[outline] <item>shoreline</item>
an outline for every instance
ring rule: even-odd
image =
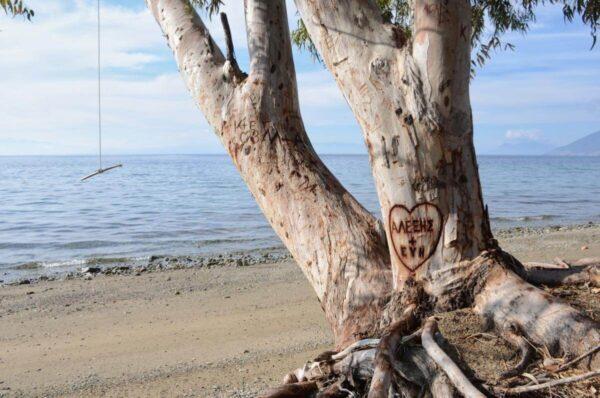
[[[271,264],[275,262],[290,260],[291,256],[284,246],[264,248],[252,250],[206,255],[153,255],[146,257],[121,257],[97,257],[69,260],[64,263],[73,262],[78,266],[64,267],[44,267],[41,262],[31,262],[4,268],[0,277],[0,286],[7,285],[31,284],[41,281],[49,281],[79,278],[89,278],[99,275],[109,275],[136,274],[148,272],[156,272],[173,269],[198,268],[224,266],[235,266],[239,267],[263,264]],[[592,229],[600,229],[600,223],[590,222],[582,224],[537,226],[518,226],[492,230],[497,239],[507,239],[558,232],[565,232]]]
[[[267,387],[278,385],[285,374],[321,352],[331,348],[331,335],[317,299],[301,271],[291,259],[247,266],[228,265],[216,266],[159,268],[155,271],[84,275],[50,281],[38,279],[35,283],[0,286],[0,397],[105,397],[188,396],[211,397],[253,397]],[[556,255],[567,260],[600,256],[600,225],[580,227],[564,227],[548,232],[523,230],[497,236],[502,247],[523,261],[551,261]],[[515,363],[514,350],[499,339],[467,339],[463,338],[483,330],[477,318],[466,309],[440,314],[440,329],[448,340],[455,345],[478,376],[488,380]],[[600,319],[600,303],[597,299],[598,289],[582,287],[569,290],[560,290],[560,295],[596,319]]]

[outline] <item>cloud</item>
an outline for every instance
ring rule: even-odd
[[[505,135],[505,138],[510,141],[520,140],[531,141],[538,141],[542,140],[542,135],[541,131],[537,130],[508,130]]]
[[[67,73],[80,73],[95,69],[97,64],[96,9],[94,3],[87,1],[57,1],[47,2],[31,1],[30,5],[37,12],[34,21],[30,23],[18,18],[3,18],[0,39],[0,51],[4,76],[10,72],[12,76],[33,78],[37,76],[60,75]],[[160,60],[164,55],[155,51],[164,47],[164,41],[160,32],[147,10],[134,10],[119,6],[104,5],[102,9],[102,63],[104,68],[139,68]]]
[[[33,0],[29,3],[36,12],[34,22],[30,23],[17,19],[3,18],[0,36],[0,74],[3,78],[0,100],[3,116],[0,120],[0,155],[21,154],[94,154],[97,150],[96,16],[95,1],[52,1],[42,2]],[[160,30],[148,11],[143,8],[134,9],[103,2],[102,15],[103,37],[103,78],[102,85],[103,117],[103,146],[106,153],[216,152],[222,149],[187,92]]]
[[[0,101],[3,105],[3,116],[0,120],[0,155],[23,154],[94,154],[97,150],[96,23],[96,2],[87,0],[53,1],[32,0],[28,3],[37,13],[32,23],[17,19],[3,18],[0,22],[0,74],[3,78]],[[158,26],[144,6],[129,7],[104,1],[102,5],[103,127],[103,148],[106,153],[224,152],[221,145],[190,97],[179,75],[171,53]],[[338,117],[325,117],[321,109],[333,110],[347,106],[327,72],[316,66],[317,72],[299,72],[299,78],[302,82],[300,93],[304,113],[316,122],[312,126],[335,123]],[[222,9],[228,14],[238,56],[247,57],[244,8],[230,3]],[[223,31],[218,17],[209,20],[203,16],[217,42],[224,46]],[[295,25],[295,10],[293,6],[287,10],[290,23]]]
[[[94,153],[96,149],[96,2],[91,0],[28,0],[37,13],[32,23],[20,19],[0,18],[0,62],[2,117],[0,121],[0,154],[33,154]],[[471,87],[477,143],[492,146],[509,141],[506,131],[521,132],[544,131],[542,139],[553,142],[570,141],[594,130],[600,121],[600,82],[597,78],[600,52],[589,50],[588,30],[579,23],[563,26],[560,9],[540,9],[538,23],[527,38],[515,35],[516,52],[500,52],[476,75]],[[135,153],[166,152],[222,152],[222,147],[185,89],[163,35],[142,1],[113,1],[102,2],[103,60],[104,145],[107,152]],[[313,62],[306,52],[294,51],[301,108],[307,130],[317,147],[325,145],[341,149],[344,145],[363,147],[362,137],[355,118],[329,72]],[[244,16],[241,1],[228,1],[223,9],[228,15],[240,64],[247,70],[248,59]],[[217,43],[224,49],[223,31],[218,16],[209,21],[204,17]],[[297,16],[292,0],[287,0],[289,25],[295,28]]]
[[[112,77],[104,80],[103,113],[103,146],[107,153],[157,152],[162,153],[169,150],[177,152],[202,151],[214,152],[219,150],[220,145],[186,91],[179,74],[172,73],[135,81]],[[58,79],[41,82],[6,82],[0,94],[0,100],[3,104],[3,117],[0,121],[0,140],[13,140],[10,146],[0,145],[0,154],[68,154],[95,153],[97,149],[97,127],[96,82],[92,79]],[[45,145],[17,145],[19,140],[32,140]],[[37,92],[45,95],[31,95]],[[15,153],[17,147],[22,149]]]

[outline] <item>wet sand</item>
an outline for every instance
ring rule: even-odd
[[[302,274],[290,259],[269,264],[206,267],[114,275],[99,275],[90,279],[78,278],[0,287],[0,396],[121,396],[143,397],[154,396],[251,397],[264,388],[278,384],[285,373],[332,345],[331,337],[318,302]],[[567,259],[600,256],[600,225],[572,228],[504,232],[497,235],[503,248],[524,261],[550,261],[557,256]]]

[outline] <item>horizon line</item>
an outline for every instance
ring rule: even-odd
[[[126,153],[124,154],[103,154],[102,157],[104,158],[124,156],[225,156],[229,157],[229,154],[225,153]],[[0,154],[0,157],[86,157],[97,158],[98,154]],[[551,157],[593,157],[597,155],[555,155],[546,153],[544,154],[508,154],[486,153],[475,154],[478,156],[525,156],[540,157],[544,156]],[[368,153],[321,153],[317,152],[318,155],[323,156],[368,156]]]

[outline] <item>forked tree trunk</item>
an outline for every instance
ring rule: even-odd
[[[473,143],[473,128],[469,95],[471,17],[469,0],[413,0],[414,32],[410,40],[395,26],[382,22],[381,12],[373,0],[294,0],[312,39],[356,117],[364,134],[381,207],[382,225],[347,192],[316,155],[307,136],[301,118],[284,0],[244,0],[250,57],[249,75],[240,72],[230,47],[226,59],[187,0],[145,0],[163,30],[192,96],[221,140],[272,227],[285,244],[315,290],[331,326],[338,350],[363,338],[384,336],[376,350],[339,354],[339,363],[330,369],[369,368],[373,377],[370,396],[385,396],[391,384],[391,368],[401,373],[402,362],[395,358],[395,348],[410,325],[434,311],[471,306],[514,345],[522,349],[523,357],[529,357],[526,341],[549,348],[553,354],[579,355],[600,341],[597,324],[523,280],[534,278],[516,260],[501,251],[493,238],[483,201]],[[434,390],[447,391],[446,379],[431,370],[422,369],[418,379],[437,386]],[[288,380],[310,380],[311,369],[306,369]],[[413,358],[427,358],[427,352],[412,350]],[[293,385],[298,389],[315,389],[315,383]],[[359,341],[356,346],[369,346],[369,341]]]
[[[571,355],[582,352],[600,341],[597,325],[579,315],[576,311],[526,283],[511,271],[511,267],[521,272],[520,264],[508,262],[491,234],[487,211],[484,206],[473,143],[473,128],[469,95],[471,18],[470,2],[466,0],[416,0],[412,2],[414,16],[413,37],[410,41],[396,26],[383,23],[380,10],[374,2],[355,0],[295,0],[310,36],[357,118],[365,137],[381,207],[391,259],[395,292],[401,294],[407,279],[422,285],[438,310],[472,306],[511,341],[516,342],[514,335],[525,336],[534,344],[549,347],[553,353]]]
[[[375,332],[391,292],[390,260],[380,223],[347,192],[316,155],[306,134],[300,113],[287,17],[284,1],[247,0],[245,5],[250,59],[250,71],[247,77],[235,68],[235,64],[225,59],[197,14],[186,0],[147,0],[148,6],[161,27],[175,56],[181,73],[195,101],[219,137],[267,219],[299,265],[314,289],[340,346]]]

